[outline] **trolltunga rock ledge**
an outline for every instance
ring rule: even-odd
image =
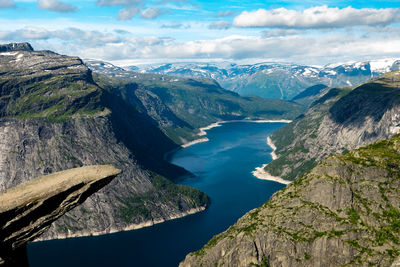
[[[24,183],[9,189],[4,193],[0,195],[0,266],[13,266],[22,265],[21,261],[26,261],[25,248],[26,243],[33,240],[40,235],[56,220],[68,211],[82,203],[91,195],[106,185],[118,175],[121,171],[110,165],[95,165],[67,170],[36,178]]]

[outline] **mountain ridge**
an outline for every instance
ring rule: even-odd
[[[277,98],[289,100],[308,87],[321,83],[329,87],[356,85],[369,79],[390,71],[399,69],[399,60],[395,59],[383,59],[381,60],[376,60],[331,64],[326,65],[323,67],[298,64],[272,62],[260,63],[248,65],[240,65],[226,62],[222,64],[216,63],[171,63],[147,65],[131,67],[133,70],[144,73],[153,73],[166,74],[179,77],[206,78],[215,79],[224,88],[238,93],[242,95],[256,95],[269,98]]]

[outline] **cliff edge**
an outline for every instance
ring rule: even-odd
[[[24,256],[20,249],[25,250],[25,243],[33,240],[40,235],[49,227],[52,222],[56,220],[68,211],[82,203],[91,195],[103,187],[116,177],[121,171],[110,165],[95,165],[67,170],[36,178],[9,189],[4,193],[0,195],[0,266],[20,266]]]

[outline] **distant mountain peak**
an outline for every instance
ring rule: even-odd
[[[399,69],[400,62],[393,58],[364,61],[331,64],[324,66],[308,66],[303,64],[299,64],[280,62],[264,62],[247,65],[240,65],[224,62],[207,62],[170,63],[143,65],[135,68],[136,72],[158,74],[189,78],[207,78],[216,80],[223,88],[233,91],[242,95],[255,95],[267,98],[291,99],[309,87],[319,84],[323,84],[329,87],[356,85],[366,81],[371,78],[376,77],[393,70]]]
[[[0,52],[4,52],[21,51],[34,51],[34,50],[30,44],[26,42],[22,42],[24,43],[18,43],[0,44]]]

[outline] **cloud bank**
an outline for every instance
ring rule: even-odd
[[[339,61],[358,60],[365,58],[400,57],[400,28],[391,28],[391,34],[387,34],[378,28],[366,35],[354,33],[343,34],[336,34],[325,36],[313,36],[301,35],[298,31],[290,30],[282,32],[275,31],[258,36],[232,35],[223,38],[188,41],[178,41],[169,37],[143,36],[139,37],[130,32],[118,30],[109,32],[84,30],[76,28],[72,28],[50,31],[40,27],[27,27],[13,31],[0,31],[0,41],[5,42],[23,40],[30,41],[35,48],[51,49],[64,54],[77,55],[83,58],[94,58],[114,62],[119,60],[144,61],[156,61],[162,59],[166,62],[168,61],[194,59],[201,60],[230,60],[234,61],[254,59],[254,61],[264,60],[294,62],[308,64],[322,64]]]
[[[251,12],[245,11],[234,18],[233,25],[237,27],[256,27],[279,28],[311,29],[332,28],[339,28],[364,25],[371,26],[385,26],[400,21],[400,10],[396,8],[376,9],[367,8],[357,9],[350,7],[341,9],[337,8],[331,8],[327,6],[316,6],[302,11],[290,10],[285,8],[271,9],[273,10],[259,9]]]

